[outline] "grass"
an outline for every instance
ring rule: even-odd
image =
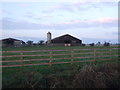
[[[3,68],[3,84],[3,88],[32,88],[32,87],[29,82],[28,84],[27,82],[28,81],[33,85],[37,82],[39,82],[33,87],[36,88],[52,88],[50,87],[59,88],[76,88],[76,87],[80,88],[85,88],[85,85],[82,86],[79,85],[81,85],[79,80],[86,77],[90,77],[89,78],[86,78],[85,83],[88,84],[89,80],[87,82],[87,79],[88,79],[91,77],[91,80],[94,80],[94,78],[90,76],[89,75],[91,75],[91,71],[89,71],[89,72],[86,70],[88,70],[87,66],[86,69],[83,69],[85,65],[87,65],[93,68],[94,66],[94,71],[97,72],[102,72],[100,73],[106,72],[106,74],[109,73],[104,70],[110,70],[115,71],[118,69],[112,70],[111,68],[113,67],[109,66],[110,67],[105,67],[107,63],[110,64],[110,63],[114,65],[111,66],[116,66],[117,65],[113,63],[119,62],[117,60],[113,60],[111,61],[98,61],[95,63],[84,62],[82,63],[76,63],[72,65],[70,64],[64,64],[52,65],[51,67],[46,65],[42,66],[29,66],[21,67],[7,68]],[[117,79],[115,82],[114,79],[109,83],[115,83],[117,86],[115,87],[118,87],[118,83]],[[90,85],[86,85],[88,88],[94,87],[95,87],[91,82]],[[113,78],[111,77],[115,78],[118,76],[114,75],[109,77]],[[80,73],[84,72],[85,73],[86,71],[88,72],[88,75],[87,72],[86,75]],[[109,87],[107,86],[102,86],[101,84],[100,88]],[[105,76],[104,78],[101,76],[99,76],[98,79],[96,77],[97,81],[99,78],[100,77],[102,77],[102,79],[105,79]],[[113,71],[110,75],[115,74]],[[98,75],[94,73],[93,73],[93,75]],[[83,75],[82,78],[81,77],[80,79],[81,75]],[[100,82],[98,81],[98,82],[96,81],[98,83]],[[97,89],[98,87],[96,85]],[[82,82],[84,81],[83,79]],[[26,80],[27,78],[27,81]],[[101,82],[102,84],[102,81]],[[56,84],[57,83],[59,84]],[[90,86],[91,84],[91,87]]]
[[[112,60],[106,61],[101,61],[100,59],[94,62],[85,62],[70,64],[72,63],[64,64],[55,64],[50,67],[49,65],[37,66],[30,66],[16,67],[6,68],[2,68],[2,82],[3,88],[32,88],[30,89],[37,88],[52,88],[50,87],[57,88],[76,88],[74,87],[82,88],[89,87],[87,88],[96,87],[100,87],[104,88],[111,87],[111,86],[106,84],[107,82],[117,88],[119,87],[118,83],[119,83],[116,78],[117,76],[116,72],[113,72],[117,70],[118,69],[113,67],[113,66],[117,66],[114,63],[120,64],[120,63],[117,58],[118,57],[112,57]],[[54,47],[50,46],[49,47],[43,46],[39,47],[25,47],[7,48],[3,48],[3,51],[26,50],[41,50],[60,49],[79,49],[79,48],[83,49],[90,48],[95,48],[93,47],[82,47],[78,46],[68,47],[58,46]],[[108,70],[112,70],[110,75],[106,76],[108,72],[106,71],[102,71],[107,67]],[[23,57],[24,59],[39,58],[47,58],[45,57],[36,57],[32,56],[34,57]],[[3,55],[18,55],[18,53],[3,53]],[[24,53],[24,55],[29,54],[29,55],[34,54],[39,54],[42,52],[38,53],[33,53]],[[92,71],[88,71],[88,67],[93,69],[92,70],[97,73],[92,73]],[[33,62],[23,62],[26,63],[40,63],[39,61],[35,61]],[[86,59],[76,59],[76,61],[79,60],[90,60],[90,58]],[[69,53],[67,52],[54,52],[54,54],[59,53]],[[103,48],[105,49],[110,47],[94,47],[96,48]],[[102,75],[97,72],[102,72],[104,77],[100,76],[100,75]],[[91,75],[96,76],[95,80],[92,80],[95,78],[88,75]],[[117,51],[113,51],[113,54],[115,54],[119,51],[115,50]],[[74,53],[79,53],[84,51],[77,51]],[[4,58],[2,59],[5,60],[10,59],[12,58]],[[12,59],[13,60],[18,59],[19,61],[19,57],[17,58],[13,58]],[[56,60],[53,62],[58,62],[62,60],[60,60]],[[71,57],[69,56],[63,55],[63,57]],[[112,67],[114,68],[112,69],[111,67],[110,69],[109,62]],[[9,63],[12,64],[19,64],[19,62],[17,63]],[[42,53],[42,54],[46,54],[49,52],[44,52],[46,53]],[[87,76],[84,80],[81,78],[85,78],[83,77]],[[102,49],[99,51],[103,53]],[[59,58],[61,56],[58,56],[55,58]],[[111,77],[113,79],[110,79],[107,77]],[[76,57],[81,55],[77,54]],[[107,81],[104,82],[103,80],[105,79]],[[71,59],[68,59],[68,61],[71,61]],[[80,83],[82,82],[84,82],[84,84]],[[87,54],[85,55],[89,55],[91,54]],[[67,60],[63,60],[61,61],[65,61]],[[85,51],[83,52],[88,52],[86,51]],[[108,52],[107,56],[109,54]],[[105,58],[110,58],[108,57],[107,57]],[[47,62],[45,61],[44,61],[42,62]],[[5,65],[5,63],[3,63],[4,65]],[[88,79],[91,78],[91,80]],[[97,82],[100,82],[100,85],[99,83]],[[97,83],[99,84],[95,84],[95,83]],[[113,62],[113,65],[111,65],[112,64]],[[101,79],[98,78],[103,78]],[[80,81],[78,80],[81,80],[81,82]],[[92,53],[91,55],[93,55]],[[91,59],[93,59],[92,57]],[[7,64],[6,62],[6,66]]]
[[[33,50],[43,50],[47,49],[45,50],[54,49],[77,49],[75,48],[80,49],[83,48],[81,49],[85,48],[87,49],[88,48],[108,48],[113,47],[113,48],[117,46],[109,46],[111,47],[107,46],[73,46],[69,47],[61,46],[33,46],[29,47],[27,46],[25,47],[6,47],[1,49],[4,51],[9,51],[18,50],[16,51],[23,50],[30,50],[28,51]]]

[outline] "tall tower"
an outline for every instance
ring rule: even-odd
[[[47,34],[47,44],[50,44],[51,42],[51,33],[49,31]]]

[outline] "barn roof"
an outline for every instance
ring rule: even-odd
[[[25,42],[22,40],[15,39],[13,38],[5,38],[7,39],[2,39],[2,41],[11,40],[16,41],[20,41]]]
[[[66,34],[61,36],[60,36],[53,39],[51,40],[59,40],[57,39],[62,38],[67,37],[67,36],[75,39],[81,41],[81,40],[68,34]]]

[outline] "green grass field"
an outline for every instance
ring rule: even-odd
[[[2,48],[3,51],[7,51],[20,50],[44,50],[45,48],[45,50],[49,49],[47,50],[52,49],[75,49],[88,48],[106,48],[115,47],[119,47],[117,46],[72,46],[68,47],[62,46],[33,46],[29,47],[27,46],[25,47],[8,47]]]
[[[32,88],[32,86],[39,88],[46,88],[47,86],[46,80],[48,75],[56,75],[64,77],[72,77],[72,71],[76,70],[80,70],[83,66],[87,64],[91,64],[96,67],[98,67],[103,64],[107,62],[117,62],[118,64],[118,57],[112,57],[112,60],[106,61],[96,60],[98,59],[97,57],[95,62],[83,62],[71,64],[72,63],[64,64],[55,64],[51,66],[47,65],[30,66],[16,67],[8,67],[2,68],[2,84],[3,88],[29,88],[27,87]],[[98,52],[108,52],[106,51],[102,51],[102,49],[107,49],[108,50],[110,48],[116,48],[115,46],[113,47],[103,47],[105,46],[100,47],[96,47],[84,46],[86,47],[80,46],[73,46],[69,47],[59,46],[41,46],[37,47],[16,47],[2,48],[2,51],[23,51],[40,50],[51,50],[62,49],[66,50],[77,49],[87,49],[100,48],[101,50]],[[49,54],[49,52],[32,52],[30,53],[23,53],[23,55],[31,55],[36,54],[34,55],[45,54]],[[32,56],[34,57],[23,57],[23,59],[32,59],[49,58],[49,56],[47,57],[39,57]],[[2,55],[6,56],[7,55],[18,55],[21,53],[3,53]],[[10,57],[8,58],[4,58],[2,59],[3,61],[11,59],[13,60],[20,59],[20,57],[10,58]],[[4,65],[17,64],[21,64],[18,62],[14,63],[1,63]],[[94,59],[95,58],[89,58],[87,59],[75,59],[76,61],[79,60],[84,60],[82,61]],[[42,63],[39,61],[30,62],[26,61],[28,62],[24,62],[24,64],[29,63]],[[55,54],[56,54],[60,53],[65,54],[70,52],[52,52]],[[112,54],[118,54],[118,50],[114,50],[113,52],[112,50]],[[75,53],[86,52],[88,51],[77,51],[73,53]],[[56,60],[54,61],[51,62],[66,61],[66,60],[65,60]],[[62,56],[54,56],[51,58],[59,58]],[[61,57],[72,57],[70,56],[64,55]],[[85,54],[88,56],[90,56],[90,54]],[[71,61],[71,59],[68,59],[67,61]],[[36,86],[33,85],[33,84],[37,83]],[[77,54],[76,57],[81,55]],[[106,53],[108,55],[109,53],[110,52]],[[111,58],[109,57],[104,57],[107,58]],[[45,62],[47,61],[42,61]],[[93,55],[92,53],[91,55]],[[101,55],[103,55],[102,53]],[[83,54],[82,56],[84,56]],[[100,57],[99,59],[101,59]]]
[[[42,47],[38,46],[40,47],[24,47],[8,48],[3,48],[3,51],[24,51],[39,50],[69,50],[67,51],[53,51],[51,52],[52,54],[52,61],[53,63],[58,62],[70,62],[71,60],[72,55],[77,58],[74,58],[74,61],[81,61],[94,60],[94,48],[100,49],[98,51],[97,49],[95,55],[97,60],[100,59],[109,59],[110,57],[110,48],[116,48],[114,47],[90,47],[74,46],[70,47],[58,46],[40,46]],[[31,64],[35,63],[33,64],[40,63],[49,63],[50,58],[50,51],[44,51],[46,52],[40,51],[36,52],[22,52],[22,55],[30,55],[28,56],[22,56],[22,60],[27,60],[23,62],[21,63],[23,64]],[[15,55],[19,55],[16,57],[3,57],[2,60],[4,61],[8,60],[6,61],[13,60],[11,61],[15,60],[18,60],[18,62],[4,62],[1,64],[6,65],[18,65],[20,64],[21,52],[11,52],[7,53],[2,53],[3,56]],[[116,50],[112,50],[111,54],[113,55],[117,54],[118,51]],[[33,60],[30,59],[47,59],[49,60]],[[77,50],[79,49],[92,49],[90,50]],[[102,57],[104,55],[108,55],[109,56]],[[78,58],[80,57],[87,57],[85,58]],[[61,58],[68,58],[66,59],[59,59]],[[63,54],[61,55],[55,55],[57,54]],[[36,56],[31,56],[33,55],[38,55]],[[43,55],[44,56],[39,56],[39,55]],[[101,56],[101,57],[97,57],[97,56]],[[28,61],[30,60],[31,60],[32,61]],[[112,58],[114,58],[113,56]],[[88,53],[89,52],[91,53]]]

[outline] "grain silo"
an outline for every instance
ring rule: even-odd
[[[50,44],[51,42],[51,33],[49,31],[47,34],[47,44]]]

